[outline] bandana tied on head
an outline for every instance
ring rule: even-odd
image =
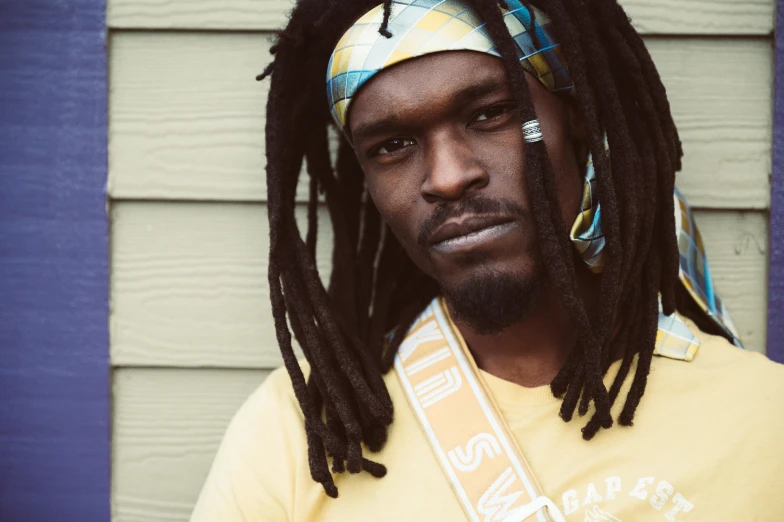
[[[408,59],[442,51],[475,51],[500,56],[485,25],[473,11],[460,1],[450,0],[393,0],[388,28],[393,37],[387,38],[378,33],[383,21],[383,5],[377,6],[357,21],[340,39],[330,59],[327,71],[327,89],[332,115],[339,127],[345,131],[349,104],[360,87],[381,70]],[[503,10],[505,24],[515,41],[521,65],[531,74],[536,77],[552,92],[572,90],[573,85],[560,50],[560,44],[556,44],[549,17],[534,8],[534,16],[517,0],[506,2],[510,10]]]
[[[412,58],[445,51],[477,51],[500,57],[485,24],[471,8],[459,0],[393,0],[387,28],[392,37],[388,38],[380,34],[384,16],[383,4],[372,9],[353,24],[340,39],[331,56],[327,70],[327,94],[333,119],[339,128],[348,136],[348,112],[352,100],[360,88],[383,69]],[[527,9],[519,0],[506,0],[508,9],[501,8],[505,24],[515,42],[520,63],[525,70],[539,80],[551,93],[569,93],[574,87],[562,51],[548,16],[536,8]],[[716,294],[701,239],[690,209],[682,195],[676,190],[676,219],[680,258],[680,280],[698,305],[710,319],[740,346],[739,336],[720,298]],[[599,274],[605,266],[605,241],[601,225],[601,211],[592,159],[589,155],[584,177],[584,185],[580,211],[570,231],[571,242],[591,271]],[[661,316],[660,321],[671,322],[671,318]]]

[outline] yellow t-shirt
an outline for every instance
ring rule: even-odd
[[[692,363],[655,356],[645,394],[635,416],[634,426],[602,430],[591,442],[582,440],[580,430],[587,420],[578,418],[566,424],[558,416],[560,401],[551,395],[548,387],[525,388],[482,373],[545,494],[557,503],[569,522],[628,521],[784,521],[784,368],[759,354],[739,350],[722,339],[699,333],[701,348]],[[462,521],[467,520],[392,372],[385,379],[396,408],[386,447],[369,457],[388,466],[388,476],[377,480],[367,474],[335,476],[340,498],[330,499],[310,477],[302,415],[283,369],[275,371],[241,408],[229,426],[193,514],[191,522],[318,521],[322,522],[385,521]],[[625,397],[623,393],[614,408],[616,419]],[[608,374],[608,380],[617,370],[617,362]]]

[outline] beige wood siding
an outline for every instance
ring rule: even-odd
[[[178,521],[187,520],[228,422],[247,396],[261,383],[269,372],[260,370],[215,370],[185,371],[177,369],[142,369],[121,368],[115,370],[113,379],[114,409],[112,445],[114,462],[112,477],[112,520],[127,522]]]
[[[271,315],[266,274],[267,240],[266,208],[263,204],[139,202],[118,202],[112,209],[113,228],[112,333],[111,359],[115,366],[266,368],[277,366],[279,357]],[[721,291],[749,348],[763,351],[765,317],[759,313],[765,299],[767,224],[763,213],[750,211],[711,211],[697,211],[697,218],[710,253],[710,261]],[[316,261],[322,274],[328,273],[330,252],[329,234],[322,234]]]
[[[293,5],[292,1],[284,0],[109,0],[107,7],[108,24],[114,28],[253,30],[271,30],[281,26]],[[683,35],[691,34],[730,35],[768,35],[773,29],[774,0],[748,0],[742,3],[735,0],[621,0],[622,4],[640,32],[647,33]]]
[[[253,80],[268,61],[269,37],[261,33],[115,33],[111,40],[110,74],[112,90],[109,153],[109,191],[112,198],[179,199],[261,201],[266,199],[264,172],[264,113],[267,84]],[[766,39],[655,38],[646,40],[671,96],[671,103],[685,149],[683,172],[677,181],[692,205],[705,208],[764,208],[768,207],[771,137],[772,48]],[[301,198],[306,201],[307,189],[301,185]]]
[[[281,25],[291,4],[288,0],[109,0],[107,4],[110,62],[109,194],[111,199],[111,360],[114,370],[112,512],[114,522],[186,521],[227,423],[242,402],[280,361],[270,317],[266,273],[268,238],[264,184],[263,131],[267,84],[253,81],[269,60],[270,31]],[[767,290],[767,255],[771,125],[773,0],[625,0],[624,4],[642,32],[666,83],[687,156],[678,183],[696,208],[717,283],[750,350],[764,351]],[[330,270],[331,233],[322,212],[317,264],[323,278]]]

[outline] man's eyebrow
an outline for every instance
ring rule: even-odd
[[[499,91],[508,88],[507,80],[503,79],[493,78],[488,80],[478,82],[467,86],[460,90],[451,97],[449,105],[461,107],[476,99]],[[400,126],[402,124],[401,120],[398,116],[393,114],[367,123],[362,123],[350,131],[354,139],[359,136],[366,138],[385,133],[391,128]]]
[[[483,81],[467,86],[456,93],[453,97],[453,103],[463,105],[474,100],[474,99],[491,94],[509,87],[505,79],[493,78],[488,80]]]
[[[395,115],[391,115],[380,119],[376,119],[371,122],[361,124],[356,127],[356,129],[348,129],[348,132],[354,142],[358,136],[366,138],[385,133],[389,129],[400,125],[400,119]]]

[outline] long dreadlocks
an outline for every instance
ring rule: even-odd
[[[278,342],[305,420],[311,476],[333,497],[338,495],[326,457],[332,457],[332,472],[366,472],[381,478],[387,469],[363,456],[362,443],[373,452],[384,446],[394,407],[381,375],[390,370],[397,348],[417,315],[438,292],[438,285],[414,266],[383,221],[365,189],[363,175],[351,146],[343,138],[333,166],[328,145],[329,112],[324,97],[324,71],[335,43],[354,21],[378,4],[378,0],[300,0],[272,51],[276,59],[258,79],[271,76],[266,129],[267,174],[270,233],[269,284]],[[607,256],[606,268],[600,277],[600,303],[590,311],[580,296],[568,229],[561,217],[552,167],[543,142],[526,145],[527,178],[541,251],[566,312],[581,337],[551,385],[553,395],[563,398],[560,415],[566,421],[594,406],[594,413],[582,431],[585,440],[613,424],[611,409],[637,358],[636,370],[618,422],[630,426],[645,388],[655,344],[660,297],[666,315],[675,311],[678,259],[673,212],[674,175],[681,166],[682,150],[661,79],[642,40],[616,0],[524,0],[549,15],[560,38],[576,91],[576,101],[587,128],[601,201]],[[505,65],[523,122],[536,119],[525,77],[500,11],[505,0],[464,0],[484,20]],[[314,263],[319,193],[324,195],[334,231],[333,268],[327,291],[322,284]],[[307,231],[304,240],[295,220],[295,193],[303,158],[310,181]],[[312,370],[306,381],[292,348],[292,330]],[[622,357],[620,369],[608,391],[602,380],[614,358]],[[385,0],[381,34],[387,35],[391,1]],[[611,155],[604,149],[605,134]]]

